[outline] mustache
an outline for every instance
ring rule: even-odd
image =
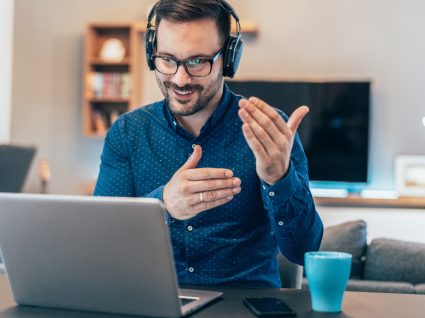
[[[168,89],[172,89],[180,91],[202,91],[203,89],[204,88],[200,85],[194,84],[195,85],[189,84],[185,85],[182,87],[179,86],[174,83],[169,81],[164,81],[166,82],[163,82],[164,87]]]

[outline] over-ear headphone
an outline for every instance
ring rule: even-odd
[[[223,76],[227,76],[233,78],[239,66],[243,49],[243,44],[241,38],[241,29],[238,16],[230,4],[224,0],[220,0],[222,5],[234,19],[236,23],[237,32],[236,36],[229,35],[225,43],[223,51]],[[152,20],[155,14],[158,3],[158,1],[152,8],[148,16],[147,29],[145,35],[145,47],[147,63],[150,70],[155,70],[154,62],[152,58],[156,47],[156,33],[155,26],[152,25]]]

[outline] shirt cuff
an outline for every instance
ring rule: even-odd
[[[150,198],[154,198],[160,200],[162,203],[163,201],[163,194],[165,186],[166,185],[162,185],[150,193],[146,195],[145,196],[145,197]],[[166,224],[168,225],[175,221],[170,215],[164,206],[164,215]]]
[[[286,203],[295,193],[299,186],[299,180],[297,176],[296,171],[292,163],[290,164],[288,172],[285,177],[284,177],[273,185],[270,185],[263,181],[261,183],[261,189],[263,201],[265,204],[265,206],[273,206],[278,207]]]

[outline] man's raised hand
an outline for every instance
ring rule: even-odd
[[[271,185],[275,183],[285,176],[289,168],[290,156],[297,128],[309,110],[307,106],[301,106],[294,111],[286,123],[275,109],[263,101],[255,97],[239,100],[239,115],[243,123],[242,129],[245,138],[256,159],[256,167],[257,175],[267,183]]]
[[[193,217],[199,213],[216,207],[225,204],[233,199],[234,195],[238,194],[241,190],[241,181],[238,177],[233,177],[233,173],[231,170],[222,168],[196,168],[202,156],[202,148],[198,145],[196,145],[192,154],[186,162],[176,172],[164,188],[163,199],[164,205],[171,217],[181,220],[185,220]]]

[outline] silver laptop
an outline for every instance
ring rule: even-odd
[[[92,197],[18,194],[0,193],[0,248],[13,296],[17,304],[26,305],[125,314],[170,317],[185,316],[223,294],[219,292],[178,289],[172,251],[162,203],[154,199]]]

